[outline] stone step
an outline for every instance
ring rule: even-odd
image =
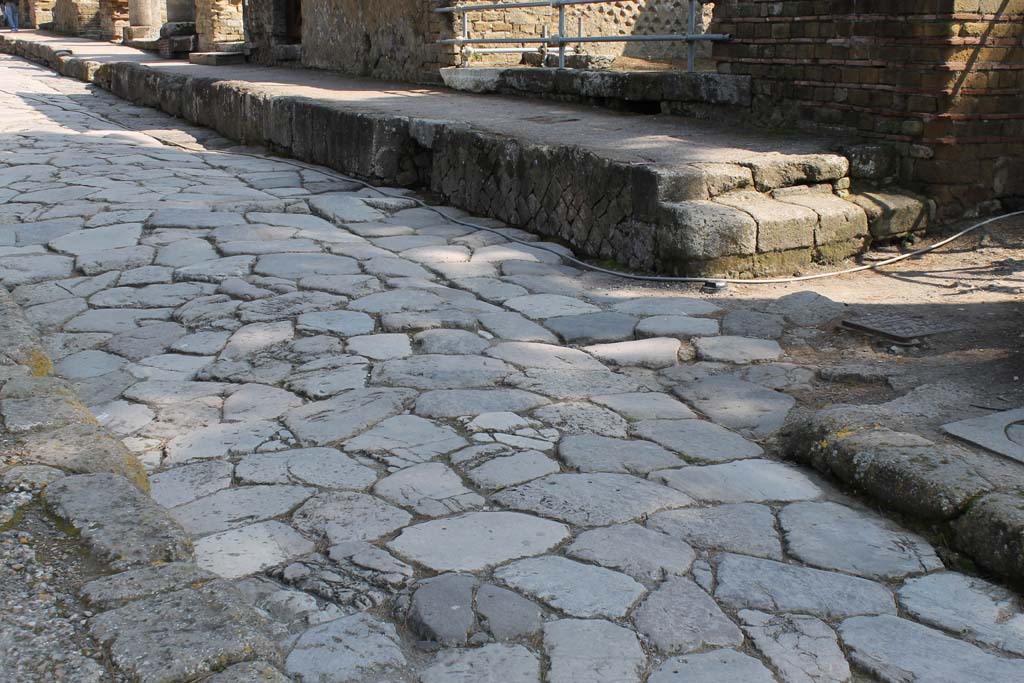
[[[210,66],[220,66],[241,64],[245,64],[245,55],[240,52],[231,52],[218,51],[214,52],[194,52],[189,54],[189,61],[194,64]]]

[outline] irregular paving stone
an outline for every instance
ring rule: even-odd
[[[813,369],[790,363],[768,363],[746,367],[736,372],[734,376],[751,383],[779,391],[806,391],[811,389],[817,373]]]
[[[655,297],[651,296],[622,301],[611,306],[614,310],[634,315],[650,316],[671,315],[707,315],[718,311],[719,307],[705,300],[687,297]]]
[[[560,471],[559,465],[539,451],[525,451],[513,455],[494,458],[468,471],[467,476],[476,486],[488,490],[495,490],[518,484]]]
[[[486,355],[506,361],[513,364],[527,368],[536,368],[548,370],[606,370],[601,363],[582,351],[553,345],[528,342],[504,342],[485,351]]]
[[[415,406],[415,413],[427,418],[450,418],[476,415],[493,412],[523,412],[549,403],[548,399],[530,392],[514,389],[503,389],[483,390],[467,389],[465,390],[440,390],[424,392],[417,400]]]
[[[372,313],[394,313],[404,311],[429,311],[439,309],[445,301],[436,294],[426,291],[397,289],[373,294],[352,301],[349,305],[350,310]]]
[[[276,662],[281,656],[270,636],[266,619],[244,602],[236,590],[221,582],[214,582],[195,590],[184,590],[148,597],[92,618],[89,625],[91,635],[107,649],[118,668],[140,683],[175,683],[211,673],[228,665],[255,658]]]
[[[585,402],[567,402],[548,405],[534,411],[533,416],[547,425],[566,434],[596,434],[608,437],[625,437],[627,432],[626,422],[619,415],[604,408]]]
[[[783,335],[785,322],[783,317],[779,315],[742,309],[729,311],[722,320],[722,332],[726,335],[772,339],[777,339]]]
[[[445,307],[434,311],[420,312],[386,313],[381,318],[381,327],[387,332],[411,332],[439,328],[457,328],[472,330],[476,328],[476,316],[471,312],[451,307]]]
[[[8,287],[70,277],[75,260],[70,257],[46,254],[42,255],[26,255],[0,257],[0,280]]]
[[[292,340],[294,336],[293,326],[289,321],[269,323],[254,323],[241,327],[232,334],[220,355],[222,359],[241,359],[252,355],[268,347]]]
[[[407,528],[395,539],[386,544],[391,550],[434,571],[475,571],[516,558],[540,554],[560,543],[570,534],[566,525],[514,512],[474,512],[455,517],[430,521]]]
[[[375,334],[351,337],[347,339],[347,348],[349,352],[377,360],[387,360],[408,357],[414,353],[407,334]]]
[[[421,582],[412,596],[408,617],[408,627],[423,640],[434,641],[445,647],[464,646],[475,629],[476,620],[473,608],[473,594],[478,582],[476,578],[467,574],[444,574]]]
[[[819,326],[840,316],[846,308],[845,304],[833,301],[827,297],[812,291],[799,291],[773,300],[766,308],[767,312],[783,316],[791,323],[801,326]]]
[[[713,549],[778,560],[782,560],[782,546],[775,528],[775,521],[771,509],[764,505],[752,504],[735,504],[660,512],[648,518],[647,526],[676,538],[681,539],[701,549]]]
[[[370,551],[364,552],[368,545],[358,541],[342,543],[331,548],[331,559],[314,553],[269,570],[268,575],[280,582],[311,598],[315,596],[333,606],[328,617],[333,618],[339,613],[349,613],[360,612],[380,607],[393,598],[396,590],[403,588],[411,577],[411,569],[406,565],[384,567]],[[376,556],[388,554],[374,548]],[[322,619],[316,619],[312,623],[320,623]]]
[[[144,320],[160,320],[170,318],[170,310],[106,309],[88,311],[74,318],[63,326],[64,332],[100,332],[116,334],[136,329]]]
[[[497,359],[474,356],[456,355],[452,356],[425,354],[409,358],[386,361],[377,365],[374,369],[371,380],[374,384],[411,387],[425,390],[456,389],[494,386],[514,372],[514,368]]]
[[[704,337],[717,335],[719,331],[719,324],[717,320],[704,318],[698,318],[682,315],[660,315],[645,318],[637,325],[635,330],[637,338],[672,338],[684,340],[697,336]]]
[[[645,635],[658,650],[666,654],[688,653],[704,647],[721,647],[742,645],[744,638],[738,627],[725,615],[710,596],[688,578],[675,577],[669,579],[647,597],[633,613],[633,620],[639,632]]]
[[[301,531],[327,538],[331,544],[353,541],[373,541],[407,525],[413,518],[406,512],[370,495],[353,492],[327,492],[316,495],[300,507],[293,515],[293,525]]]
[[[818,498],[823,492],[817,485],[797,468],[770,460],[754,459],[716,465],[694,466],[651,473],[651,478],[688,494],[699,500],[711,502],[734,503],[776,501],[794,501]]]
[[[645,441],[618,439],[589,434],[565,436],[559,443],[559,455],[567,465],[581,472],[604,472],[637,474],[644,475],[655,470],[681,466],[686,464],[675,455],[655,444]]]
[[[202,536],[285,514],[305,501],[314,491],[306,487],[290,485],[257,485],[225,489],[175,508],[170,512],[187,531],[197,536]]]
[[[222,457],[252,452],[271,439],[280,431],[280,426],[275,422],[263,420],[253,420],[245,422],[217,424],[197,429],[173,438],[168,444],[166,450],[167,455],[165,464],[178,464],[196,460]]]
[[[218,459],[174,468],[151,475],[150,480],[152,497],[161,505],[168,508],[178,506],[228,487],[232,482],[232,464]]]
[[[426,330],[415,335],[414,340],[421,352],[425,354],[458,355],[475,355],[480,353],[490,345],[488,341],[477,334],[464,330],[459,330],[437,329],[439,330]]]
[[[190,562],[173,562],[149,567],[144,567],[94,579],[83,586],[81,592],[83,599],[94,609],[107,610],[121,606],[145,597],[167,593],[191,587],[196,588],[217,578],[216,575],[202,569]]]
[[[412,415],[399,415],[382,421],[378,425],[358,436],[345,442],[345,449],[349,452],[366,454],[397,466],[405,466],[428,461],[438,456],[469,445],[467,441],[458,435],[452,428]]]
[[[314,551],[314,544],[298,534],[288,525],[275,521],[266,521],[230,529],[198,539],[195,543],[196,562],[200,567],[224,578],[237,578],[255,573]]]
[[[601,473],[587,474],[555,474],[501,491],[493,497],[496,503],[515,509],[530,511],[578,526],[593,527],[625,522],[668,508],[684,507],[693,503],[692,499],[678,492],[629,475]]]
[[[925,573],[944,567],[929,543],[916,534],[904,531],[880,517],[831,502],[793,503],[782,510],[779,517],[789,553],[807,564],[826,569],[832,569],[870,578],[898,578],[911,574]]]
[[[198,283],[176,283],[174,284],[154,284],[141,287],[119,287],[105,290],[90,297],[89,302],[91,307],[112,308],[174,308],[200,296],[213,294],[215,288],[213,285]]]
[[[1017,655],[1024,654],[1024,619],[1017,595],[1010,590],[975,577],[970,577],[959,573],[947,572],[907,580],[898,592],[899,603],[908,614],[921,622]]]
[[[376,471],[332,448],[308,448],[245,456],[235,467],[235,476],[242,484],[269,484],[304,483],[323,488],[349,490],[362,490],[373,484],[377,477]]]
[[[537,369],[527,368],[521,377],[514,375],[506,380],[508,384],[563,400],[587,399],[593,396],[617,393],[635,392],[642,388],[640,383],[628,376],[616,373],[604,368],[599,370],[591,369],[585,370],[564,368],[558,369]]]
[[[597,358],[613,365],[626,366],[635,366],[656,369],[667,367],[677,364],[679,360],[680,343],[678,339],[665,337],[658,337],[645,339],[587,346],[583,349]]]
[[[557,338],[548,330],[518,313],[503,312],[495,313],[482,313],[478,315],[479,323],[497,338],[510,341],[550,343],[557,343]]]
[[[489,644],[477,649],[441,651],[420,676],[421,683],[540,683],[540,663],[537,657],[521,645]]]
[[[510,590],[488,583],[480,586],[476,596],[476,610],[484,625],[498,642],[531,637],[540,632],[543,625],[542,611],[535,603]]]
[[[746,458],[755,458],[764,453],[760,446],[714,423],[695,419],[684,420],[646,420],[634,423],[631,428],[634,435],[655,442],[688,458],[704,461],[716,462]]]
[[[575,298],[553,294],[535,294],[505,300],[504,305],[533,319],[542,319],[601,312],[599,308]]]
[[[115,401],[92,408],[97,420],[102,426],[118,436],[127,436],[141,429],[154,420],[155,414],[147,406],[123,401]]]
[[[288,377],[285,386],[289,389],[314,399],[322,399],[355,389],[363,389],[367,381],[370,367],[366,359],[357,356],[343,355],[332,355],[299,366]]]
[[[548,679],[549,683],[639,683],[646,666],[646,657],[634,632],[604,620],[570,619],[562,619],[544,624],[544,646],[550,660]]]
[[[545,325],[560,336],[567,343],[574,344],[592,344],[604,342],[616,342],[633,338],[633,333],[637,323],[637,318],[619,313],[599,312],[585,314],[556,317],[546,320]]]
[[[769,670],[758,660],[733,650],[715,650],[715,651],[672,658],[667,660],[653,672],[648,679],[648,683],[721,683],[725,681],[734,681],[746,683],[775,683],[776,679]]]
[[[359,683],[392,675],[399,675],[406,664],[398,634],[393,626],[365,613],[359,613],[314,626],[301,635],[285,662],[285,671],[292,676],[298,676],[301,680],[322,683]]]
[[[463,485],[461,479],[443,463],[422,463],[399,471],[379,481],[374,488],[374,493],[394,504],[408,508],[420,515],[428,517],[440,517],[481,507],[486,503],[483,498]]]
[[[103,375],[118,369],[124,365],[125,361],[118,356],[96,350],[87,350],[68,356],[55,365],[55,369],[60,376],[69,379],[81,379]]]
[[[186,533],[164,510],[123,476],[112,474],[84,474],[64,477],[48,485],[44,491],[45,501],[52,511],[73,526],[94,555],[117,571],[153,563],[179,561],[191,559],[191,543]]]
[[[632,523],[585,531],[567,548],[567,555],[624,572],[638,581],[649,583],[660,581],[666,576],[686,574],[695,558],[694,550],[685,542],[676,538]]]
[[[239,278],[248,275],[256,257],[249,255],[240,255],[208,260],[192,265],[180,267],[175,270],[175,277],[180,280],[190,280],[216,283],[231,278]],[[146,265],[149,261],[139,258],[139,263],[134,265]]]
[[[776,360],[782,356],[782,350],[778,343],[772,340],[730,336],[720,336],[716,337],[700,337],[692,339],[699,359],[707,361],[743,364]]]
[[[925,626],[891,615],[854,617],[844,621],[839,628],[840,635],[854,664],[886,683],[901,683],[908,680],[941,683],[961,683],[965,681],[1016,681],[1024,677],[1024,660],[998,657],[963,641],[957,640]]]
[[[289,410],[303,404],[302,399],[288,391],[260,384],[253,383],[244,385],[225,400],[223,407],[223,418],[225,422],[271,419],[277,418]]]
[[[591,401],[610,408],[629,420],[638,420],[687,419],[696,417],[692,411],[680,402],[665,394],[654,392],[634,392],[591,397]]]
[[[754,438],[767,437],[779,430],[784,424],[788,413],[796,404],[795,399],[789,395],[729,376],[707,377],[688,385],[675,387],[674,392],[719,425]]]
[[[276,668],[266,662],[246,662],[231,666],[205,680],[204,683],[289,683],[289,679]]]
[[[738,615],[745,631],[756,647],[769,661],[787,683],[842,683],[851,679],[851,671],[838,644],[836,634],[827,624],[816,618],[802,615],[770,615],[762,612],[743,610]]]
[[[288,253],[286,254],[271,254],[260,256],[254,268],[255,272],[262,275],[290,280],[298,280],[303,277],[318,275],[326,276],[360,274],[359,264],[353,259],[346,257],[327,254],[306,254]]]
[[[861,578],[767,560],[725,553],[719,559],[715,597],[723,605],[736,609],[753,609],[777,612],[795,612],[830,618],[838,618],[855,615],[895,613],[895,607],[892,595],[884,586]]]
[[[495,571],[494,578],[572,616],[620,618],[624,616],[646,591],[641,585],[625,574],[555,556],[546,556],[516,561]]]
[[[374,330],[375,323],[371,317],[358,311],[346,311],[332,310],[307,313],[299,315],[296,321],[296,328],[301,331],[318,333],[322,332],[335,334],[346,337],[368,334]]]
[[[407,389],[372,388],[352,390],[331,399],[308,404],[287,413],[284,419],[287,426],[300,440],[309,445],[324,445],[345,440],[404,410],[416,395],[414,391]]]
[[[345,304],[344,298],[320,292],[297,291],[259,300],[244,302],[238,307],[239,317],[245,323],[280,321],[284,319],[309,313],[337,309]]]
[[[130,360],[137,361],[166,350],[184,337],[186,333],[185,328],[177,323],[167,322],[158,322],[125,332],[111,338],[105,345],[106,350],[124,357]]]

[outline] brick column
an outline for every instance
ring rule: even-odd
[[[196,0],[196,30],[199,36],[199,51],[211,51],[216,50],[218,45],[224,43],[244,41],[242,0]]]

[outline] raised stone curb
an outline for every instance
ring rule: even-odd
[[[886,506],[935,529],[957,550],[981,566],[1014,582],[1020,582],[1024,575],[1024,494],[998,492],[995,485],[966,463],[962,450],[957,446],[935,443],[918,435],[876,426],[884,419],[872,420],[863,411],[832,408],[819,412],[788,427],[781,435],[786,456],[811,466],[855,488]]]
[[[569,145],[541,144],[472,128],[464,123],[348,109],[331,100],[274,93],[251,83],[191,75],[129,61],[103,63],[79,58],[26,36],[2,36],[0,50],[43,63],[63,75],[90,82],[139,105],[156,108],[246,144],[265,146],[277,152],[383,184],[427,188],[452,206],[563,239],[587,256],[615,260],[631,268],[692,275],[759,275],[789,273],[817,261],[830,262],[864,250],[869,241],[865,236],[852,237],[830,228],[830,218],[805,209],[803,237],[794,240],[789,222],[776,220],[779,214],[803,209],[764,196],[761,217],[708,200],[733,190],[750,188],[766,194],[781,189],[798,193],[827,193],[839,200],[849,194],[849,160],[840,154],[781,154],[734,163],[680,162],[670,167],[631,163]],[[911,222],[881,214],[869,216],[885,228],[871,228],[872,233],[893,237],[895,228],[922,229],[921,221]],[[708,88],[685,77],[677,89],[693,98]],[[713,96],[732,105],[744,102],[744,92],[727,90]],[[863,206],[845,201],[848,212],[865,213]],[[910,212],[921,202],[908,197],[903,203]]]

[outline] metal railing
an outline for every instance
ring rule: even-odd
[[[435,9],[438,14],[462,14],[462,36],[457,38],[439,40],[439,44],[459,46],[463,48],[464,66],[468,63],[468,56],[475,54],[522,53],[539,51],[543,59],[547,47],[558,47],[558,68],[565,68],[567,50],[571,44],[576,44],[575,52],[582,52],[582,43],[597,43],[675,41],[687,43],[687,71],[694,72],[696,56],[696,42],[701,41],[725,41],[732,37],[728,34],[706,34],[696,33],[696,9],[704,0],[689,0],[687,34],[670,34],[615,36],[583,36],[582,17],[578,17],[578,36],[566,35],[567,6],[603,4],[610,0],[531,0],[519,2],[496,2],[487,4],[457,5]],[[543,37],[487,38],[472,38],[469,33],[468,13],[488,10],[505,9],[540,8],[545,7],[558,8],[558,35],[550,36],[545,25]],[[489,44],[537,44],[539,48],[475,48],[471,46]]]

